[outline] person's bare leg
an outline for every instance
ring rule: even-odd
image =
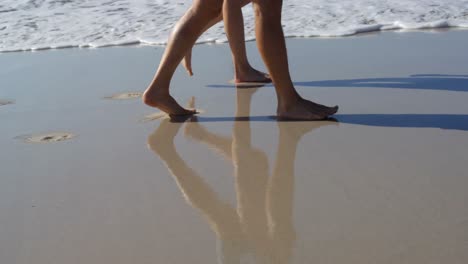
[[[184,57],[182,61],[182,64],[185,69],[187,72],[189,76],[193,76],[192,63],[192,51],[193,47],[189,49],[189,50]]]
[[[231,45],[231,51],[235,70],[235,74],[234,79],[236,83],[245,82],[272,82],[268,74],[264,73],[253,68],[250,64],[248,60],[246,51],[245,47],[244,28],[242,13],[240,15],[240,19],[237,19],[232,25],[233,30],[238,30],[241,32],[232,38],[240,37],[230,42],[236,43],[234,49]],[[189,75],[192,76],[193,72],[191,63],[192,49],[190,49],[185,56],[182,62],[182,64],[186,70]],[[204,29],[202,33],[209,29],[214,25],[223,20],[223,12],[220,12],[218,16],[209,22]],[[238,3],[235,4],[242,7],[250,3],[250,0],[234,0]]]
[[[170,37],[164,54],[161,60],[160,65],[153,80],[143,95],[143,102],[148,105],[159,109],[171,115],[188,115],[196,113],[195,110],[188,110],[179,105],[169,92],[170,82],[175,71],[178,65],[193,45],[198,37],[202,32],[205,26],[214,18],[218,15],[222,3],[221,0],[195,0],[193,5],[177,23]]]
[[[279,118],[293,119],[316,120],[323,119],[337,112],[338,107],[328,107],[303,99],[297,92],[293,85],[289,71],[286,47],[281,21],[282,0],[252,0],[256,18],[256,29],[257,45],[275,86],[278,101],[277,114]]]
[[[230,47],[232,52],[235,72],[235,77],[234,81],[237,83],[247,81],[265,81],[265,76],[261,73],[251,67],[247,58],[246,45],[245,47],[244,24],[243,15],[241,10],[242,4],[240,0],[224,0],[223,5],[223,16],[225,31],[228,38]],[[260,77],[260,79],[256,78]]]
[[[183,67],[184,67],[189,75],[189,76],[193,76],[192,63],[191,65],[192,57],[192,53],[193,45],[186,54],[183,59],[182,62]],[[222,21],[222,9],[221,9],[218,15],[210,21],[209,22],[204,28],[201,33],[197,38],[197,39],[205,32],[210,28],[219,22]],[[242,0],[248,3],[250,2],[250,0]]]

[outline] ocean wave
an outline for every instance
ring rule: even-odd
[[[98,0],[79,1],[75,0],[3,0],[0,4],[0,52],[32,51],[78,47],[83,48],[94,48],[127,45],[165,45],[169,34],[174,24],[190,6],[191,0],[110,0],[105,2]],[[425,0],[396,0],[392,1],[372,0],[285,0],[283,10],[283,25],[286,37],[341,37],[376,31],[397,30],[417,30],[447,28],[468,28],[468,0],[447,0],[443,1]],[[227,41],[221,22],[202,35],[197,43],[222,43]],[[246,40],[254,40],[254,18],[252,8],[248,6],[243,9],[245,20],[245,28]]]

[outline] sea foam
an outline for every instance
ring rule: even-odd
[[[55,48],[84,47],[99,47],[140,44],[147,45],[164,45],[174,24],[191,5],[191,1],[185,0],[51,0],[1,0],[0,5],[0,52],[15,51],[31,51]],[[283,0],[283,25],[286,37],[327,37],[348,36],[366,32],[386,30],[443,28],[448,27],[468,27],[468,0],[342,0]],[[221,22],[200,37],[198,43],[212,42],[217,43],[227,41]],[[245,20],[245,32],[247,41],[254,39],[254,18],[251,4],[243,9]]]

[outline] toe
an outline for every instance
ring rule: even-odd
[[[322,120],[327,117],[326,116],[326,115],[319,113],[315,113],[317,114],[311,114],[309,118],[312,121],[317,121]]]
[[[185,115],[192,115],[197,113],[196,109],[185,109],[184,114]]]
[[[320,109],[316,110],[315,114],[316,114],[318,120],[322,120],[327,118],[333,113],[329,110],[331,109],[325,108],[318,108]]]
[[[335,107],[330,107],[327,112],[328,112],[329,115],[334,115],[336,112],[337,114],[337,112],[339,108],[338,106],[333,106]]]
[[[196,110],[187,109],[181,108],[180,110],[175,112],[169,115],[173,116],[177,116],[192,115],[197,113]]]
[[[339,109],[339,105],[338,107],[337,105],[333,107],[333,114],[337,113]]]
[[[331,115],[335,114],[338,110],[338,106],[331,107],[320,105],[320,107],[318,108],[320,108],[322,112],[326,113],[327,115]]]

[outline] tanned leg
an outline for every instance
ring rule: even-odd
[[[246,81],[260,81],[265,80],[265,76],[251,67],[248,61],[245,43],[243,15],[241,9],[243,5],[240,0],[224,0],[223,5],[223,16],[225,31],[228,38],[230,47],[232,52],[235,71],[235,83]],[[260,76],[260,80],[256,79]]]
[[[193,5],[177,23],[169,39],[167,47],[161,60],[160,65],[151,83],[143,95],[143,102],[148,105],[159,109],[171,115],[187,115],[194,114],[196,110],[188,110],[179,105],[169,92],[170,84],[172,77],[178,65],[184,56],[191,48],[200,34],[202,33],[206,25],[219,14],[222,3],[222,0],[195,0]]]
[[[272,82],[268,75],[253,68],[250,64],[248,60],[245,45],[243,18],[240,10],[233,15],[228,28],[237,33],[232,36],[233,40],[229,42],[234,44],[230,46],[235,70],[235,75],[234,79],[236,83],[245,82]],[[227,6],[231,5],[233,1],[231,0],[228,5],[225,0],[223,11],[219,13],[217,17],[211,20],[205,27],[203,31],[204,32],[219,22],[223,20],[223,13],[230,10],[227,10]],[[192,50],[190,49],[183,59],[182,64],[185,68],[191,77],[193,74],[191,63]],[[250,0],[233,0],[235,1],[234,5],[238,7],[242,7],[250,3]]]
[[[257,45],[275,86],[278,101],[277,114],[279,118],[306,120],[321,120],[337,112],[338,107],[328,107],[303,99],[297,92],[293,85],[289,71],[286,47],[281,22],[282,0],[253,0],[256,22],[256,29]]]

